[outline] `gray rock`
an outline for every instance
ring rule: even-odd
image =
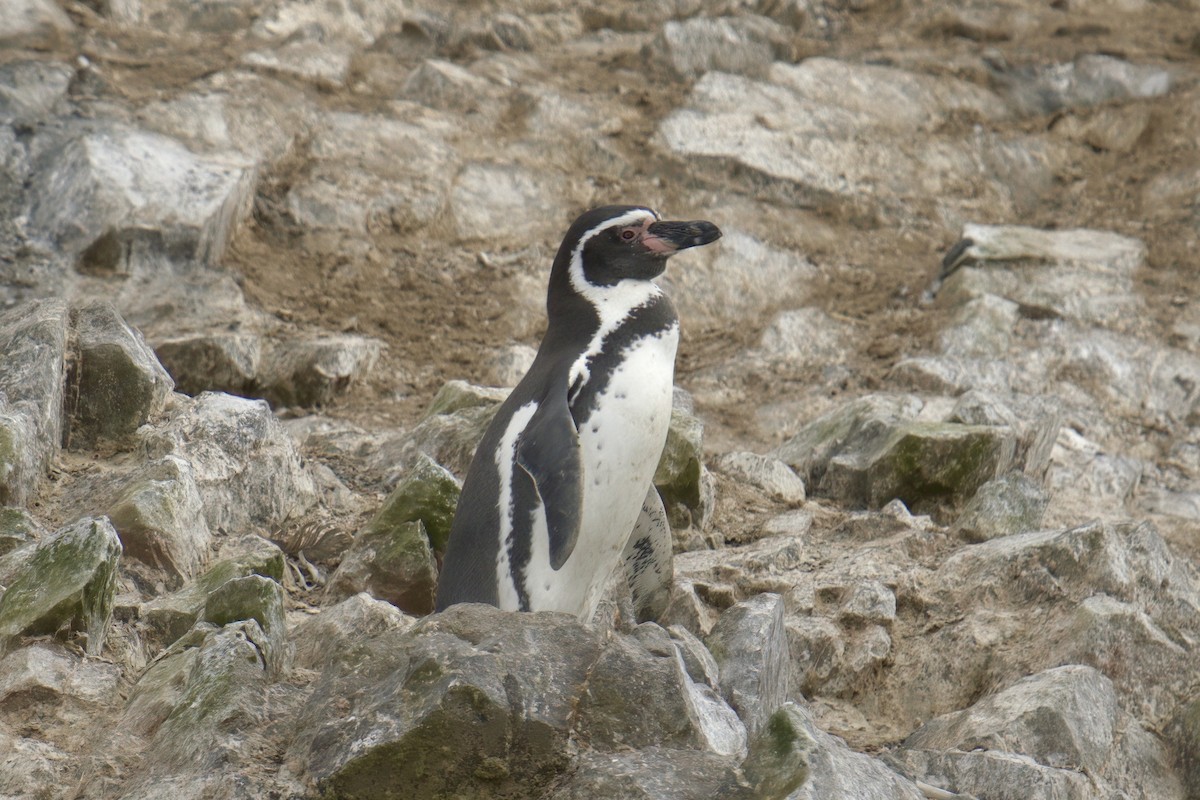
[[[1045,766],[1090,773],[1101,773],[1113,747],[1118,715],[1117,698],[1110,680],[1090,667],[1072,665],[1049,670],[1027,678],[963,711],[939,717],[923,726],[905,740],[904,748],[938,751],[954,750],[969,752],[973,750],[1002,751],[1029,756]]]
[[[814,367],[824,367],[846,361],[852,352],[848,344],[856,338],[853,325],[836,320],[816,308],[805,308],[779,313],[763,331],[759,347],[751,353],[769,363],[797,368]]]
[[[887,760],[897,769],[928,785],[966,797],[986,797],[990,800],[1028,800],[1032,798],[1052,798],[1056,800],[1086,800],[1097,796],[1092,782],[1084,774],[1040,765],[1031,758],[1001,751],[972,753],[905,750]],[[985,792],[976,796],[975,791]]]
[[[1085,517],[1097,517],[1114,521],[1127,518],[1125,505],[1137,489],[1143,472],[1141,461],[1119,454],[1106,452],[1105,448],[1065,426],[1057,437],[1046,472],[1045,487],[1053,500],[1047,509],[1047,521],[1059,525]]]
[[[65,410],[68,427],[65,438],[70,448],[89,449],[102,441],[123,445],[131,442],[134,431],[162,411],[174,384],[138,331],[128,326],[111,304],[96,301],[72,313],[74,356],[66,387],[71,401]]]
[[[432,223],[446,207],[450,181],[457,163],[456,153],[445,139],[455,129],[452,121],[427,112],[407,115],[405,120],[340,112],[324,115],[314,132],[310,152],[316,163],[306,176],[290,188],[285,203],[294,221],[304,229],[341,231],[356,234],[409,231]]]
[[[68,330],[68,315],[66,305],[57,299],[28,303],[0,315],[0,352],[6,354],[0,372],[0,504],[24,505],[30,500],[51,460],[57,454],[62,436],[62,422],[64,371]]]
[[[0,11],[6,23],[0,34],[0,41],[22,41],[51,39],[69,32],[75,28],[70,19],[58,5],[48,0],[3,0]]]
[[[719,665],[722,694],[739,715],[752,736],[760,731],[777,708],[788,699],[791,664],[787,635],[784,624],[784,605],[781,596],[773,594],[763,594],[737,604],[724,612],[706,638],[706,643]]]
[[[704,643],[686,628],[679,625],[670,625],[668,632],[683,660],[685,668],[690,678],[694,683],[705,684],[714,689],[720,689],[719,668],[716,661]]]
[[[205,393],[181,406],[166,424],[143,433],[142,448],[146,457],[155,458],[176,454],[191,463],[198,492],[203,500],[205,517],[212,531],[244,532],[255,527],[270,530],[290,518],[301,518],[316,502],[316,488],[292,441],[263,400],[249,400],[218,393]]]
[[[816,267],[801,255],[791,250],[777,247],[743,230],[722,225],[723,234],[719,247],[699,249],[682,257],[687,259],[686,266],[673,267],[659,280],[676,305],[682,319],[687,320],[689,328],[714,328],[744,320],[769,308],[799,306],[808,300],[811,283],[818,273]]]
[[[869,756],[850,750],[843,741],[822,731],[816,727],[809,712],[800,706],[789,704],[781,709],[787,716],[768,728],[768,733],[778,725],[776,737],[789,741],[790,750],[801,753],[807,770],[807,777],[800,787],[787,796],[789,800],[820,800],[837,797],[854,798],[858,800],[924,800],[925,796],[916,785]]]
[[[87,651],[94,656],[100,654],[111,621],[121,547],[117,534],[106,518],[86,518],[61,529],[40,543],[0,599],[0,652],[10,650],[20,635],[54,633],[63,628],[85,634]]]
[[[968,542],[976,543],[1003,536],[1035,530],[1039,527],[1047,506],[1049,499],[1038,483],[1021,473],[1014,472],[984,484],[968,502],[954,523],[954,532]]]
[[[909,422],[887,431],[886,435],[867,443],[861,451],[842,452],[830,459],[825,473],[817,486],[819,493],[877,509],[896,497],[910,507],[946,501],[962,502],[973,496],[980,486],[1008,470],[1013,465],[1016,441],[1012,429],[989,426],[972,426],[944,423]]]
[[[1007,93],[1010,103],[1022,114],[1049,114],[1067,108],[1087,107],[1113,100],[1162,96],[1170,90],[1171,74],[1160,67],[1134,64],[1112,56],[1089,54],[1081,56],[1074,61],[998,75],[1000,81],[1008,83]]]
[[[564,221],[561,214],[568,188],[556,174],[526,168],[513,164],[489,164],[475,163],[466,165],[455,179],[450,198],[450,205],[458,238],[465,240],[486,240],[489,244],[503,240],[510,235],[518,235],[522,244],[531,237],[541,236],[548,239],[557,234]],[[518,217],[527,220],[527,224],[513,228],[511,220]]]
[[[1141,313],[1142,303],[1133,289],[1132,277],[1145,261],[1146,249],[1141,241],[1103,231],[1080,229],[1060,231],[1047,231],[1028,227],[967,224],[963,229],[961,243],[969,243],[956,262],[979,266],[960,268],[946,279],[938,300],[951,305],[990,294],[1004,297],[1023,306],[1027,315],[1055,316],[1103,324]]]
[[[131,478],[106,513],[121,540],[125,555],[184,579],[192,577],[208,558],[211,533],[203,515],[203,504],[197,489],[190,463],[179,457],[170,455],[148,465]]]
[[[12,124],[31,127],[51,116],[66,95],[73,71],[67,64],[36,60],[11,62],[0,67],[0,120]]]
[[[775,60],[792,60],[794,32],[768,18],[747,14],[734,17],[698,17],[681,21],[668,21],[653,42],[647,46],[645,53],[680,79],[693,79],[711,71],[764,77]]]
[[[716,463],[717,469],[740,481],[757,487],[776,499],[793,504],[803,503],[806,497],[805,487],[802,479],[789,467],[779,459],[747,452],[733,452],[721,456]]]
[[[812,739],[807,732],[808,721],[795,704],[786,703],[773,713],[759,732],[752,738],[748,755],[741,767],[747,785],[742,792],[750,797],[766,800],[770,798],[787,799],[810,778],[810,764]]]
[[[39,537],[40,527],[36,521],[26,510],[18,508],[0,507],[0,557],[31,543]],[[0,577],[0,585],[7,582],[5,578]]]
[[[0,709],[10,713],[31,706],[39,707],[44,717],[57,717],[65,722],[73,717],[64,706],[72,705],[96,712],[99,706],[109,704],[118,697],[121,679],[120,669],[114,665],[96,661],[82,660],[59,644],[41,642],[16,650],[0,661]]]
[[[374,368],[382,351],[382,342],[377,339],[349,334],[327,334],[314,338],[295,336],[272,342],[267,348],[253,384],[255,393],[265,398],[274,406],[318,406],[327,404],[354,384],[363,382]]]
[[[405,615],[392,604],[376,599],[365,593],[359,593],[302,621],[292,630],[291,637],[295,647],[295,663],[297,667],[322,670],[342,653],[368,639],[390,630],[407,630],[415,621]]]
[[[638,627],[631,638],[615,640],[607,647],[593,667],[580,698],[580,726],[588,732],[592,746],[603,750],[663,746],[706,750],[728,756],[743,756],[746,750],[746,730],[736,713],[708,685],[692,682],[678,648],[663,629],[650,622]],[[638,675],[645,680],[630,682],[629,675]],[[647,708],[657,709],[652,716],[640,712]]]
[[[150,775],[167,775],[207,771],[238,757],[245,730],[263,721],[267,714],[267,669],[261,645],[266,636],[256,622],[251,620],[206,632],[189,661],[178,700],[152,734],[148,758]]]
[[[954,789],[982,796],[1015,797],[1014,788],[1045,782],[1071,788],[1078,773],[1090,775],[1108,792],[1141,797],[1182,797],[1177,779],[1170,773],[1165,748],[1120,711],[1112,682],[1091,667],[1072,665],[1051,669],[1029,677],[963,711],[945,715],[927,723],[905,740],[904,750],[927,751],[920,755],[897,754],[897,762],[933,766],[935,771],[917,777],[944,785],[947,779]],[[1024,756],[1033,761],[991,759],[992,753]],[[1008,779],[1000,786],[991,782],[1001,777]]]
[[[698,81],[686,105],[662,120],[657,141],[665,150],[688,162],[689,175],[698,173],[720,186],[736,185],[756,198],[870,217],[882,212],[901,215],[915,185],[953,195],[952,187],[972,185],[998,205],[1010,207],[1028,202],[1050,186],[1049,166],[1060,160],[1055,143],[1029,138],[1004,140],[984,135],[965,142],[926,132],[951,114],[966,112],[993,119],[1005,113],[1000,99],[989,92],[956,80],[920,75],[893,68],[850,64],[823,58],[810,58],[798,65],[776,63],[770,67],[770,84],[712,71]],[[917,149],[895,147],[884,131],[905,135]]]
[[[734,758],[708,752],[652,747],[624,752],[583,752],[575,761],[572,772],[547,796],[548,800],[588,800],[599,797],[633,800],[705,800],[726,795],[733,778]]]
[[[492,384],[502,387],[514,387],[526,373],[531,366],[536,356],[536,350],[528,345],[515,344],[500,349],[491,360],[489,377]]]
[[[284,592],[279,583],[259,575],[249,575],[227,581],[207,596],[200,620],[220,627],[247,620],[255,620],[261,629],[262,637],[254,642],[259,651],[259,655],[269,678],[278,679],[291,661],[284,614]]]
[[[420,615],[432,612],[437,583],[437,564],[423,523],[419,520],[394,524],[377,516],[355,539],[338,568],[330,578],[327,590],[329,597],[340,599],[364,592],[391,603],[405,612]]]
[[[52,744],[33,738],[12,735],[0,730],[0,796],[18,798],[24,795],[53,797],[76,768],[74,760],[69,753]]]
[[[178,391],[194,396],[206,391],[218,391],[242,395],[250,393],[262,361],[263,342],[261,335],[250,333],[232,333],[216,331],[181,334],[157,340],[154,346],[155,354],[173,379]]]
[[[385,474],[388,483],[395,483],[425,454],[457,475],[465,475],[476,448],[501,403],[509,393],[509,389],[489,389],[473,386],[462,381],[450,381],[438,391],[422,419],[413,429],[392,442],[383,444],[369,460],[369,464]]]
[[[158,231],[174,252],[210,265],[217,262],[238,223],[248,214],[257,176],[253,165],[239,155],[199,156],[190,152],[176,140],[112,122],[79,132],[43,156],[30,190],[29,224],[31,233],[49,240],[68,254],[88,260],[105,259],[106,244],[125,231],[148,229]]]
[[[423,620],[404,633],[391,630],[349,650],[324,673],[305,711],[302,731],[287,756],[322,788],[364,797],[384,796],[385,787],[400,784],[419,788],[415,798],[465,792],[488,796],[539,796],[556,779],[574,773],[571,737],[590,743],[581,751],[579,783],[563,779],[560,792],[577,792],[596,781],[620,781],[632,787],[662,785],[644,772],[642,757],[629,758],[628,746],[706,752],[718,758],[680,758],[705,765],[710,778],[735,761],[733,754],[712,751],[722,707],[736,726],[736,717],[704,686],[697,687],[688,677],[672,639],[656,625],[641,625],[632,636],[605,633],[560,613],[506,614],[488,606],[460,605]],[[588,753],[616,750],[616,760],[602,760]],[[330,714],[330,704],[348,704],[347,713]],[[394,752],[421,754],[419,759],[387,757]],[[414,767],[422,770],[422,780],[408,778]]]
[[[854,586],[848,597],[837,612],[837,617],[841,623],[851,626],[860,626],[873,624],[890,625],[896,620],[896,598],[894,592],[880,581],[867,581]]]
[[[706,471],[703,465],[703,423],[699,418],[680,409],[673,408],[664,450],[653,479],[654,486],[658,489],[674,528],[693,526],[702,529],[712,512],[712,501],[706,491]]]
[[[451,62],[435,59],[427,59],[411,71],[404,82],[402,92],[405,97],[434,109],[464,113],[478,110],[481,103],[494,93],[495,87],[487,80]]]
[[[1151,124],[1152,117],[1148,108],[1135,106],[1122,108],[1105,107],[1086,118],[1069,114],[1052,126],[1053,132],[1098,150],[1124,154],[1132,151]]]
[[[140,611],[146,637],[164,646],[171,644],[189,631],[200,616],[210,595],[228,581],[252,575],[258,575],[282,582],[285,567],[283,553],[277,546],[257,536],[247,536],[228,545],[221,558],[202,574],[176,592],[144,603]]]

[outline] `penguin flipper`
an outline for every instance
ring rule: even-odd
[[[582,463],[578,433],[565,400],[558,403],[547,402],[540,405],[521,437],[516,449],[516,462],[531,478],[541,501],[548,529],[550,562],[553,569],[560,569],[572,553],[579,535],[582,515],[583,485]]]
[[[673,556],[672,537],[665,509],[656,487],[651,485],[642,505],[642,510],[625,547],[623,555],[627,579],[632,598],[632,606],[638,622],[656,620],[666,610],[673,576]]]

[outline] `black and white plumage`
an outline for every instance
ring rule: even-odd
[[[666,516],[651,484],[666,439],[671,409],[674,363],[680,330],[672,302],[652,280],[663,272],[668,257],[681,250],[715,241],[722,234],[711,222],[663,222],[652,209],[634,206],[608,206],[585,212],[569,227],[552,266],[547,299],[548,328],[532,366],[499,410],[478,447],[463,486],[439,583],[437,609],[461,602],[484,602],[508,610],[558,610],[589,619],[628,546],[632,590],[649,584],[646,571],[661,567]]]

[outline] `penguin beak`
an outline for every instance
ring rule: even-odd
[[[705,245],[715,241],[721,237],[721,232],[713,223],[701,220],[695,221],[657,221],[648,226],[640,242],[649,250],[663,257],[667,257],[677,252],[688,248]]]

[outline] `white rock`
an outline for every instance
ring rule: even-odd
[[[30,189],[29,230],[74,254],[80,254],[104,235],[144,228],[161,231],[162,237],[203,263],[216,263],[236,228],[249,211],[256,181],[256,167],[239,154],[197,156],[174,139],[110,122],[67,138],[61,146],[46,155]]]
[[[777,458],[746,452],[733,452],[721,456],[716,463],[717,469],[741,481],[761,489],[777,499],[789,503],[803,503],[806,497],[804,482],[795,472],[782,461]]]

